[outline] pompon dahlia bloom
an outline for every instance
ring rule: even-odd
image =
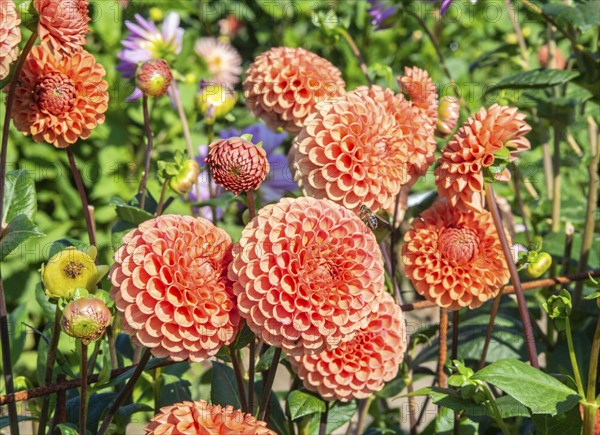
[[[272,130],[276,130],[280,127],[292,135],[296,135],[302,128],[307,117],[312,113],[315,106],[318,102],[328,99],[336,98],[345,93],[345,83],[339,70],[327,60],[302,48],[275,47],[259,55],[250,66],[246,73],[246,77],[243,83],[244,93],[248,106],[257,117],[262,119]]]
[[[487,109],[483,108],[473,117],[468,119],[448,143],[438,161],[439,165],[435,171],[436,183],[439,195],[447,200],[454,206],[482,212],[484,203],[484,170],[494,164],[496,160],[495,154],[505,147],[510,154],[510,161],[515,160],[519,152],[530,148],[530,143],[524,136],[532,129],[525,121],[526,115],[518,112],[517,109],[495,104]]]
[[[242,232],[242,237],[234,252],[234,259],[229,268],[228,276],[234,283],[234,292],[237,296],[238,309],[250,328],[268,344],[282,348],[289,355],[312,354],[337,347],[341,342],[350,340],[358,330],[368,325],[373,314],[377,311],[384,290],[384,275],[382,257],[375,237],[356,214],[328,200],[301,197],[295,199],[283,198],[278,203],[264,207]]]
[[[123,321],[123,329],[126,333],[134,334],[138,342],[150,349],[155,357],[169,357],[173,360],[201,361],[217,353],[221,346],[231,343],[238,329],[239,317],[235,304],[231,282],[227,277],[227,268],[231,258],[232,243],[228,234],[203,218],[194,218],[190,216],[164,215],[144,222],[123,237],[123,244],[114,255],[115,262],[109,275],[112,283],[111,296]]]
[[[0,80],[5,79],[9,74],[11,64],[17,59],[19,51],[19,45],[21,38],[20,25],[21,21],[18,15],[16,6],[13,0],[0,0]]]
[[[465,211],[455,208],[444,202],[438,202],[412,221],[411,228],[405,235],[402,250],[402,259],[405,266],[405,275],[410,279],[418,293],[439,306],[454,310],[466,307],[475,308],[497,295],[500,289],[509,280],[509,271],[490,212],[485,211],[479,212]]]
[[[362,87],[346,94],[334,101],[320,103],[306,121],[305,126],[293,143],[296,166],[296,178],[305,194],[318,198],[327,198],[357,213],[363,204],[376,213],[380,208],[390,209],[401,186],[410,182],[409,163],[410,156],[416,152],[411,126],[413,111],[401,95],[395,96],[392,91],[385,91],[379,87]]]
[[[240,137],[233,137],[233,138],[218,140],[209,145],[209,152],[205,162],[209,165],[214,181],[226,189],[231,191],[236,195],[242,192],[257,190],[269,171],[269,164],[264,149]]]
[[[241,57],[237,51],[231,44],[220,41],[216,38],[212,37],[204,37],[197,41],[194,48],[197,55],[206,62],[206,67],[210,76],[206,81],[210,83],[215,83],[232,89],[239,82],[242,71],[242,61]]]
[[[326,400],[336,399],[344,402],[354,399],[364,399],[381,390],[385,384],[398,374],[399,365],[403,360],[407,344],[406,328],[403,314],[400,308],[388,293],[384,293],[378,310],[367,326],[359,331],[352,340],[344,343],[332,350],[327,350],[315,355],[306,355],[289,358],[290,362],[307,389],[317,393]]]
[[[87,139],[96,125],[104,122],[109,98],[107,81],[102,80],[106,73],[102,65],[96,63],[94,56],[83,50],[68,56],[57,57],[42,46],[34,46],[25,62],[19,80],[12,115],[15,127],[26,135],[31,135],[34,141],[51,143],[58,148],[65,148],[74,143],[79,139]]]
[[[250,413],[246,414],[239,410],[235,410],[232,406],[221,407],[220,405],[211,405],[204,401],[190,402],[186,401],[161,408],[159,413],[152,417],[151,422],[144,428],[147,434],[161,435],[170,434],[199,435],[276,435],[276,433],[266,427],[266,422],[256,420]]]
[[[86,44],[86,34],[90,32],[89,25],[90,20],[88,8],[89,5],[87,0],[34,0],[34,6],[39,15],[38,33],[41,41],[42,46],[57,54],[69,56],[76,52],[82,50],[82,46]]]

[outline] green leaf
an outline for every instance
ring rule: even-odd
[[[511,396],[506,395],[500,397],[496,399],[496,404],[500,412],[501,418],[504,419],[515,417],[529,417],[531,414],[528,408],[519,402]]]
[[[135,206],[126,203],[121,199],[117,197],[112,197],[109,202],[111,204],[116,206],[116,212],[120,219],[123,221],[137,226],[143,222],[153,218],[154,216],[147,211]]]
[[[26,215],[22,214],[13,218],[5,229],[1,234],[0,245],[0,261],[4,260],[6,256],[16,249],[20,245],[29,239],[35,237],[41,237],[45,235],[37,227]]]
[[[60,424],[56,426],[60,431],[61,435],[77,435],[79,434],[78,430],[76,426],[72,424]]]
[[[559,3],[549,3],[542,6],[542,12],[556,20],[559,24],[570,25],[580,28],[585,25],[585,20],[581,10],[574,7]]]
[[[578,403],[580,398],[577,392],[566,386],[553,377],[518,360],[502,360],[493,363],[476,373],[472,378],[490,383],[505,392],[530,409],[533,414],[547,414],[554,415],[566,412]]]
[[[268,370],[272,364],[275,351],[276,347],[272,346],[267,349],[261,357],[255,367],[256,372],[259,372]],[[280,362],[283,358],[283,354],[281,359],[280,357]]]
[[[302,390],[295,390],[290,392],[287,398],[287,404],[290,414],[291,419],[295,420],[304,416],[316,413],[323,413],[326,408],[325,402],[320,397]]]
[[[240,398],[233,369],[226,365],[216,361],[212,361],[211,402],[222,405],[223,406],[230,405],[237,409],[241,408]]]
[[[536,433],[539,435],[552,435],[556,434],[567,435],[580,435],[582,431],[582,419],[578,405],[567,412],[555,416],[551,416],[547,414],[533,415],[532,418],[536,428]]]
[[[27,305],[21,305],[9,313],[8,318],[8,323],[10,342],[12,364],[15,365],[22,353],[27,335],[27,331],[24,331],[25,326],[22,322],[27,321]]]
[[[176,402],[190,401],[191,397],[190,382],[172,374],[162,373],[159,380],[160,384],[160,394],[158,407],[166,406]]]
[[[34,181],[27,170],[19,170],[17,171],[11,171],[6,173],[5,184],[4,206],[3,211],[2,222],[9,222],[18,215],[24,215],[33,221],[37,208],[36,195]]]
[[[579,72],[554,69],[536,69],[534,70],[524,71],[510,76],[502,80],[493,86],[489,87],[486,91],[486,94],[499,89],[505,89],[542,88],[563,84],[570,81],[579,76]]]
[[[146,404],[138,403],[134,403],[126,405],[121,405],[118,411],[119,417],[126,420],[130,420],[131,416],[136,413],[140,412],[144,412],[153,411],[153,408]]]
[[[584,31],[591,27],[600,24],[600,9],[597,0],[590,0],[575,4],[575,7],[580,11],[583,18],[583,23],[579,26],[582,31]]]
[[[465,415],[476,416],[487,415],[488,411],[484,406],[476,404],[471,401],[463,399],[454,391],[449,389],[444,389],[437,387],[425,387],[401,397],[430,396],[433,403],[456,411],[462,411]]]
[[[357,408],[357,402],[353,401],[346,403],[335,401],[329,410],[327,422],[326,433],[331,435],[336,434],[336,430],[345,424],[356,414]],[[320,414],[313,414],[307,417],[308,421],[305,433],[314,434],[318,433],[320,421]]]

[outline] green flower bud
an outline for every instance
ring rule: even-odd
[[[74,247],[69,247],[53,256],[41,269],[43,287],[46,294],[49,298],[56,299],[63,298],[68,299],[72,297],[75,289],[79,287],[84,288],[93,293],[97,287],[97,283],[108,270],[108,266],[96,266],[94,263],[97,253],[97,249],[91,246],[86,253],[79,251]]]
[[[547,312],[550,318],[554,319],[558,330],[563,331],[566,327],[566,319],[570,316],[572,309],[571,294],[563,288],[558,295],[554,295],[548,298],[548,299],[543,305],[544,310]]]
[[[88,344],[102,337],[111,320],[111,313],[102,300],[91,297],[84,297],[70,302],[65,306],[61,320],[61,326],[64,332],[71,336],[82,340],[83,344]]]
[[[197,180],[200,172],[200,168],[198,164],[195,160],[185,160],[178,168],[178,173],[169,180],[169,185],[173,191],[181,195],[183,195],[190,191],[193,185]]]
[[[170,85],[173,78],[170,68],[167,62],[162,59],[145,61],[138,68],[136,72],[136,85],[146,96],[155,97],[159,97],[165,95]]]

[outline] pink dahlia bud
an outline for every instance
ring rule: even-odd
[[[168,63],[162,59],[150,60],[143,63],[139,66],[136,72],[136,84],[141,91],[147,96],[154,97],[159,97],[165,95],[169,87],[172,80],[172,74]]]
[[[296,135],[302,128],[306,119],[312,112],[318,102],[328,99],[333,99],[345,93],[345,83],[339,70],[327,60],[313,53],[301,48],[276,47],[258,56],[247,70],[246,77],[243,83],[245,97],[249,108],[273,130],[282,128],[292,135]]]
[[[219,140],[210,145],[209,153],[205,161],[210,167],[215,182],[237,195],[241,192],[255,190],[260,186],[270,168],[264,149],[240,137],[234,137],[229,139]]]
[[[8,76],[11,64],[17,59],[18,53],[18,46],[21,40],[20,26],[21,21],[18,16],[16,7],[14,1],[0,0],[0,81]]]
[[[454,97],[450,97],[446,96],[441,99],[439,107],[437,123],[437,132],[440,136],[445,137],[449,136],[455,129],[457,125],[460,113],[460,105],[458,99]]]
[[[88,344],[102,337],[111,320],[111,315],[109,310],[103,301],[97,298],[89,297],[85,297],[71,301],[65,306],[61,320],[61,326],[64,332],[75,338],[81,339],[84,344]]]

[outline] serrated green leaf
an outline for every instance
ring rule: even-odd
[[[555,416],[551,416],[547,414],[533,415],[532,418],[536,428],[536,433],[539,435],[553,435],[557,434],[566,435],[580,435],[582,431],[582,419],[578,405],[567,412]]]
[[[575,71],[552,69],[537,69],[533,70],[525,71],[509,76],[496,84],[490,87],[486,90],[486,94],[499,89],[517,89],[542,88],[559,85],[563,84],[572,80],[579,76],[579,72]]]
[[[15,217],[8,223],[8,225],[1,234],[0,245],[0,261],[4,260],[6,257],[20,245],[31,238],[36,237],[41,237],[45,235],[37,227],[27,216],[22,214]]]
[[[27,170],[20,170],[16,171],[11,171],[6,173],[5,184],[4,206],[3,211],[2,222],[9,222],[19,215],[24,215],[33,221],[37,208],[36,195],[34,181]]]
[[[577,392],[563,384],[553,377],[523,362],[516,360],[500,360],[489,365],[475,374],[472,378],[490,383],[529,408],[533,414],[547,414],[554,415],[566,412],[578,403],[580,398]]]
[[[295,390],[290,392],[287,398],[287,404],[290,414],[291,419],[295,420],[304,416],[316,413],[323,413],[326,408],[325,402],[320,397],[302,390]]]

